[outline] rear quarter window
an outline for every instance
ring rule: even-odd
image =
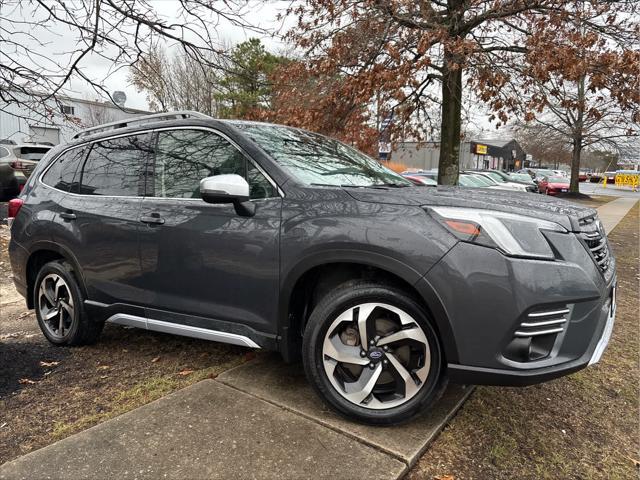
[[[61,155],[56,159],[45,173],[41,181],[51,187],[64,191],[77,193],[78,189],[77,179],[79,166],[82,162],[85,156],[86,151],[86,147],[82,147],[69,150]]]

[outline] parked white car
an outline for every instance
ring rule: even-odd
[[[494,183],[500,187],[500,189],[514,191],[527,192],[527,186],[521,183],[507,181],[501,176],[494,172],[486,171],[474,171],[473,173],[492,180]]]

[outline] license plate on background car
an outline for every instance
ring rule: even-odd
[[[561,193],[562,191],[563,193],[568,191],[568,189],[561,189]]]

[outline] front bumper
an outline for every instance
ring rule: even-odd
[[[610,267],[603,275],[591,257],[573,234],[553,233],[548,237],[559,257],[557,261],[527,260],[507,257],[492,249],[465,243],[458,243],[423,279],[437,292],[445,312],[455,344],[455,351],[447,351],[449,380],[456,383],[504,385],[528,385],[545,381],[574,372],[599,360],[610,338],[615,318],[615,261],[612,256]],[[515,344],[523,353],[519,355]]]
[[[576,372],[599,361],[609,342],[615,321],[615,287],[613,287],[612,304],[606,304],[608,310],[600,336],[593,339],[598,341],[592,346],[577,360],[535,369],[517,370],[495,369],[452,364],[448,365],[449,380],[454,383],[514,386],[525,386],[540,383]]]

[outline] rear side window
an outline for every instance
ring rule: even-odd
[[[146,162],[150,149],[150,134],[142,134],[101,141],[93,144],[82,169],[81,178],[80,193],[87,195],[127,196],[141,196],[143,192],[143,181]]]
[[[86,151],[84,147],[69,150],[58,157],[48,169],[42,179],[43,183],[47,185],[63,191],[77,193],[78,189],[77,180],[77,174],[78,168],[84,158]]]
[[[9,151],[5,148],[4,147],[0,147],[0,158],[5,157],[9,155]]]

